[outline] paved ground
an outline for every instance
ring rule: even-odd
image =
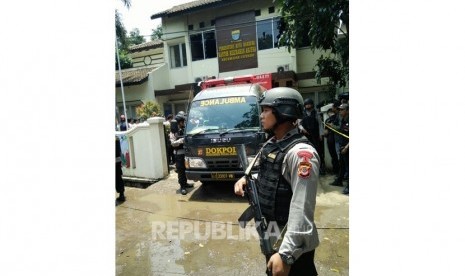
[[[116,275],[264,275],[265,264],[259,248],[258,240],[247,234],[256,232],[245,232],[237,225],[237,219],[248,206],[246,199],[233,195],[233,184],[219,184],[204,186],[197,181],[186,196],[180,195],[176,172],[172,171],[168,177],[151,185],[146,189],[126,187],[127,201],[116,207]],[[315,218],[320,238],[320,246],[316,249],[315,260],[319,275],[349,275],[349,197],[341,194],[342,188],[327,185],[335,178],[332,176],[323,176],[320,180]],[[253,230],[249,224],[247,230]]]

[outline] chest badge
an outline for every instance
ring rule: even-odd
[[[276,154],[272,153],[270,153],[270,155],[269,153],[267,157],[270,158],[274,160],[276,158]]]

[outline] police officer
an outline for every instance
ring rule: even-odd
[[[170,131],[173,133],[177,133],[178,131],[178,124],[174,116],[174,119],[173,117],[171,121],[170,119]],[[185,115],[183,111],[181,111],[177,114],[180,115]]]
[[[325,133],[328,150],[330,154],[333,171],[333,174],[338,175],[339,171],[339,160],[335,145],[335,135],[334,131],[330,128],[329,127],[325,127]],[[338,101],[334,101],[331,110],[328,111],[329,117],[326,119],[325,124],[330,126],[335,125],[337,125],[339,115],[338,112],[338,108],[340,104],[340,102]]]
[[[336,149],[339,159],[339,164],[340,170],[338,175],[334,182],[329,185],[338,186],[343,186],[343,180],[349,181],[349,137],[349,118],[349,104],[343,103],[338,107],[339,113],[339,119],[334,126],[339,133],[335,133],[335,143]],[[349,194],[349,184],[343,189],[343,194]]]
[[[128,128],[127,127],[126,119],[124,114],[123,113],[120,117],[120,124],[118,126],[118,130],[121,131],[127,131]]]
[[[171,165],[175,164],[175,158],[173,149],[169,140],[169,134],[171,131],[171,121],[174,120],[173,114],[169,114],[163,124],[164,124],[165,135],[166,147],[167,164],[169,169],[169,165]]]
[[[175,158],[175,163],[177,171],[178,177],[178,182],[180,185],[182,195],[187,195],[187,188],[192,188],[193,185],[187,183],[187,179],[185,171],[186,170],[185,163],[184,137],[184,133],[186,117],[184,112],[180,111],[175,117],[177,124],[177,132],[170,134],[170,138],[171,144],[174,150]]]
[[[304,102],[304,115],[302,120],[301,120],[299,128],[316,149],[320,157],[324,160],[323,130],[322,123],[320,116],[314,106],[314,102],[311,98],[307,98]],[[322,162],[320,168],[320,175],[326,175],[326,170],[324,162]]]
[[[281,231],[287,223],[287,229],[278,250],[270,256],[266,256],[267,275],[317,275],[314,260],[315,249],[319,243],[318,233],[314,221],[314,214],[320,163],[319,156],[315,148],[304,135],[299,132],[295,121],[303,117],[303,100],[301,94],[292,88],[278,87],[267,91],[259,102],[262,109],[260,117],[264,129],[275,134],[263,146],[260,152],[257,185],[260,207],[269,225],[277,225]],[[237,195],[244,195],[245,178],[241,178],[235,184],[234,190]]]
[[[121,150],[120,141],[118,137],[116,135],[115,140],[115,186],[116,190],[119,194],[119,197],[116,199],[118,204],[119,201],[120,203],[125,201],[126,199],[124,194],[125,190],[124,183],[122,178],[121,157]]]

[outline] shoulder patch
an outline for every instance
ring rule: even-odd
[[[309,162],[309,158],[310,160],[313,156],[313,155],[310,151],[306,150],[301,150],[297,152],[298,157],[303,159],[303,161]]]
[[[297,171],[300,178],[306,178],[310,177],[312,168],[312,163],[311,165],[310,160],[313,156],[313,154],[307,150],[301,150],[297,152],[297,154],[300,160],[299,166]]]
[[[306,178],[310,177],[311,173],[312,166],[310,162],[307,162],[303,161],[299,163],[298,172],[298,176],[301,178]]]

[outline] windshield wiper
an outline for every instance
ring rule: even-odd
[[[243,130],[255,130],[258,128],[254,127],[241,127],[237,128],[234,128],[228,129],[220,133],[219,135],[222,136],[228,133],[235,132]]]
[[[216,128],[206,128],[208,129],[204,129],[200,131],[193,134],[188,134],[189,136],[194,137],[200,134],[202,134],[208,131],[215,130],[219,130]]]
[[[232,130],[236,130],[233,128],[232,129],[228,129],[220,133],[219,135],[222,136],[232,131]]]

